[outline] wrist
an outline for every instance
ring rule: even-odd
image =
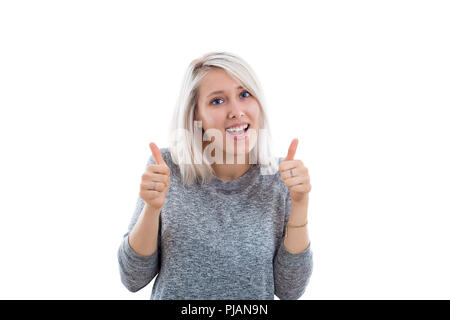
[[[307,194],[302,197],[302,198],[297,199],[293,199],[291,195],[291,203],[296,205],[299,206],[308,206],[309,198],[309,194]]]
[[[294,216],[296,217],[291,216],[288,221],[288,225],[306,225],[308,221],[307,216]]]
[[[143,211],[145,215],[155,216],[160,214],[161,210],[161,208],[156,208],[151,206],[147,204],[146,204]]]
[[[289,220],[288,222],[291,224],[296,225],[302,225],[306,223],[307,221],[307,217],[308,205],[302,202],[292,202],[291,204],[291,208]]]

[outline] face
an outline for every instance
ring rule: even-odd
[[[199,86],[198,107],[195,111],[194,120],[201,121],[203,130],[216,129],[222,134],[222,152],[236,155],[243,154],[248,155],[249,151],[253,149],[256,144],[260,118],[260,106],[258,101],[247,91],[243,87],[242,83],[229,75],[225,70],[218,68],[214,68],[207,73],[203,78]],[[249,125],[244,131],[237,131],[232,127],[243,127],[239,124]],[[231,148],[227,148],[227,144],[229,147],[234,146],[234,150]],[[217,150],[221,147],[218,144]]]

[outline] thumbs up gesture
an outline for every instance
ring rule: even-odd
[[[293,160],[297,149],[298,139],[294,139],[289,147],[288,154],[284,161],[279,164],[280,174],[281,172],[281,178],[290,191],[291,201],[299,203],[303,202],[307,203],[308,199],[308,194],[311,190],[310,178],[309,176],[308,169],[306,168],[301,160]]]
[[[153,156],[157,164],[150,164],[142,176],[140,187],[140,197],[145,201],[147,205],[157,210],[161,209],[165,202],[165,198],[170,186],[170,169],[163,159],[160,150],[154,143],[150,143],[150,148]]]

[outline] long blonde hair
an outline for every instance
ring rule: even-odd
[[[171,138],[169,142],[169,148],[173,161],[179,165],[182,181],[186,185],[190,185],[196,182],[205,183],[209,182],[215,172],[210,164],[204,161],[200,164],[195,163],[194,158],[195,151],[203,154],[202,146],[193,143],[194,129],[194,112],[198,104],[199,85],[203,77],[213,68],[221,68],[233,77],[239,80],[248,92],[257,99],[261,107],[261,114],[259,127],[264,133],[264,140],[258,135],[258,146],[251,150],[252,156],[261,166],[262,174],[272,174],[278,170],[278,164],[271,152],[271,134],[268,121],[267,108],[260,83],[251,67],[239,56],[226,52],[211,52],[191,62],[184,76],[181,88],[174,112],[169,134]],[[188,133],[179,136],[180,132]],[[176,138],[173,133],[177,133]]]

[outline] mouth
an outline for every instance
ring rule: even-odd
[[[234,136],[238,136],[246,133],[250,127],[250,124],[247,123],[247,124],[237,127],[231,128],[227,128],[225,129],[226,133]]]
[[[247,124],[240,127],[232,129],[231,131],[229,128],[225,129],[226,133],[226,135],[231,137],[235,140],[240,140],[248,138],[248,129],[250,128],[250,124]]]

